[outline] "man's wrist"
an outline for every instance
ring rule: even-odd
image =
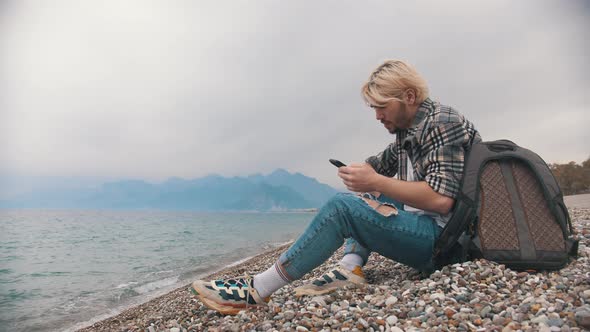
[[[387,178],[386,177],[378,173],[375,175],[374,186],[375,191],[382,193],[383,193],[383,188],[385,184]]]

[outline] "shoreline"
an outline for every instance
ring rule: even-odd
[[[128,310],[132,310],[138,307],[146,305],[153,301],[156,301],[173,293],[188,289],[188,287],[191,285],[184,280],[176,282],[172,285],[155,290],[151,293],[146,295],[146,297],[113,308],[107,313],[100,314],[85,321],[76,323],[66,328],[64,332],[84,331],[99,323],[111,320],[120,315],[125,315]],[[195,276],[195,280],[201,278],[206,279],[223,272],[241,264],[248,264],[249,261],[257,259],[258,257],[275,253],[277,250],[281,252],[289,247],[295,240],[290,240],[285,242],[277,243],[270,248],[263,249],[260,253],[248,256],[229,263],[221,267],[207,269],[203,272]]]
[[[188,298],[193,298],[188,289],[190,282],[142,303],[127,308],[118,313],[101,320],[100,319],[92,323],[89,322],[77,323],[86,325],[82,327],[72,328],[72,331],[105,331],[122,330],[114,326],[121,326],[121,323],[134,320],[139,313],[148,313],[154,311],[149,308],[153,306],[162,309],[162,301],[169,305],[179,299],[181,303],[186,303]],[[277,256],[289,247],[293,241],[289,241],[278,246],[264,251],[254,256],[244,258],[224,266],[216,270],[206,272],[198,278],[211,279],[222,277],[229,277],[232,273],[237,272],[235,268],[237,265],[248,266],[255,264],[266,257],[272,257]],[[171,314],[165,310],[156,310],[159,313],[153,317],[163,319]],[[130,330],[138,330],[132,326]],[[243,268],[237,270],[243,270]]]
[[[581,331],[590,328],[590,209],[569,207],[577,237],[580,239],[579,257],[559,271],[535,272],[520,272],[511,270],[502,265],[486,260],[478,260],[447,266],[422,279],[417,271],[372,252],[365,269],[368,284],[362,288],[345,288],[323,296],[295,298],[292,289],[320,276],[339,261],[343,252],[342,247],[326,262],[302,278],[284,287],[272,295],[268,308],[244,312],[234,316],[223,316],[203,306],[187,289],[190,284],[175,289],[163,295],[79,330],[83,332],[96,331],[231,331],[258,330],[299,331],[342,330],[405,331],[434,329],[480,331],[522,330],[527,331]],[[248,272],[253,275],[268,268],[288,246],[284,245],[263,252],[242,262],[227,266],[202,278],[207,279],[234,277]]]

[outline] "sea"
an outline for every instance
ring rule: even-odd
[[[127,211],[113,210],[0,209],[0,331],[73,331],[179,287],[225,266],[236,264],[261,252],[295,240],[314,217],[314,212],[209,212],[142,210]]]

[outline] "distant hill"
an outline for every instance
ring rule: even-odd
[[[268,175],[257,174],[245,177],[224,177],[215,175],[189,180],[178,178],[171,178],[162,183],[154,184],[139,180],[128,180],[105,183],[94,188],[76,189],[65,189],[61,186],[54,189],[46,188],[42,191],[22,194],[11,198],[0,200],[0,207],[9,208],[83,208],[116,209],[172,209],[214,211],[248,210],[261,211],[270,211],[315,208],[319,207],[339,191],[331,187],[299,173],[292,174],[281,168]]]
[[[292,174],[283,169],[278,169],[266,176],[256,175],[247,178],[256,182],[263,182],[275,186],[284,186],[292,189],[306,198],[309,202],[316,202],[315,207],[319,206],[318,203],[323,203],[337,192],[335,189],[327,185],[319,183],[316,179],[306,176],[300,173]]]

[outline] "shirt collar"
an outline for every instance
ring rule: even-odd
[[[414,145],[416,142],[416,137],[414,136],[419,126],[430,113],[434,111],[436,107],[435,102],[430,99],[431,98],[426,98],[418,107],[417,111],[410,127],[402,131],[403,133],[400,138],[402,138],[402,145],[404,149],[408,150],[412,150]]]
[[[427,115],[435,110],[435,103],[429,98],[427,98],[419,105],[413,121],[412,124],[408,130],[414,132],[421,122],[425,119]]]

